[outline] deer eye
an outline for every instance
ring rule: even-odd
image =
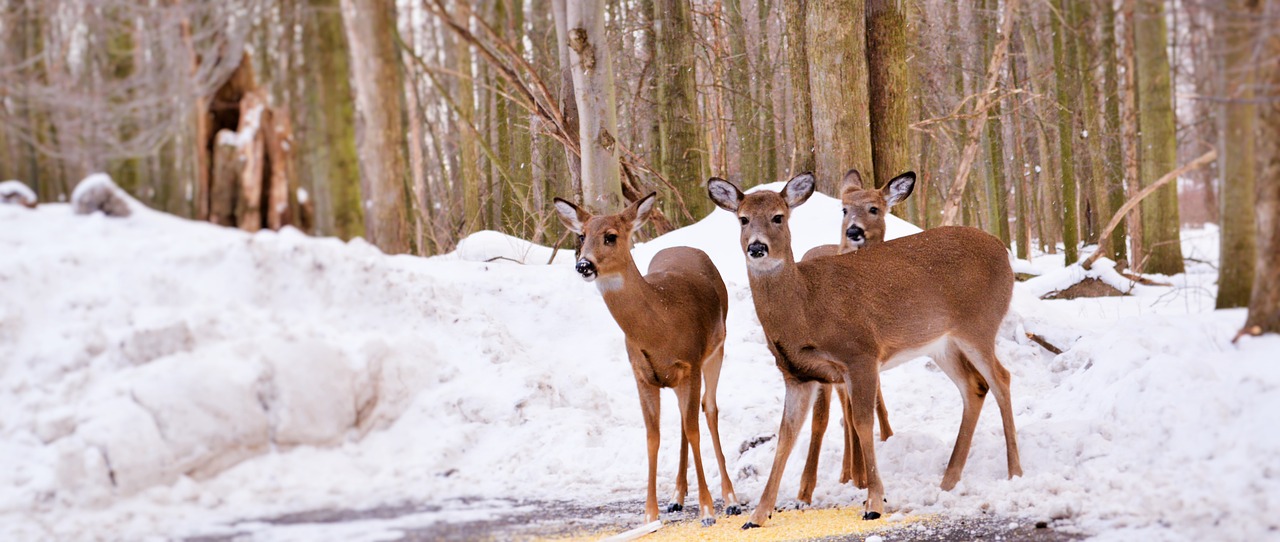
[[[604,240],[605,244],[611,246],[615,244],[618,238],[617,234],[609,233],[604,235]]]
[[[781,224],[783,220],[783,215],[779,214],[778,215],[774,215],[772,218],[772,222],[775,224]]]
[[[879,212],[879,208],[874,206],[869,208],[869,213],[873,215],[877,215]]]
[[[842,214],[846,216],[847,216],[848,212],[848,209],[846,208],[842,208]]]
[[[578,240],[580,245],[584,243],[585,241],[585,235],[581,234],[578,235]]]
[[[740,223],[740,224],[744,226],[748,224],[749,220],[747,217],[739,217]]]

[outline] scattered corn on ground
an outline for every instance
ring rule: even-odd
[[[877,531],[888,530],[931,520],[934,516],[900,516],[892,520],[883,519],[871,521],[862,520],[862,507],[848,508],[814,509],[787,511],[776,511],[765,527],[742,531],[741,527],[749,516],[745,514],[738,516],[718,516],[716,524],[710,527],[703,527],[697,518],[675,522],[665,523],[660,530],[637,539],[644,542],[685,541],[745,541],[760,542],[783,541],[798,541],[853,534],[870,534]],[[623,531],[622,530],[573,535],[568,537],[542,539],[548,542],[571,542],[600,540]]]

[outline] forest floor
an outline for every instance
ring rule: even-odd
[[[592,506],[570,501],[480,501],[493,508],[483,517],[453,521],[447,519],[451,514],[472,515],[477,511],[466,503],[453,503],[458,509],[452,512],[449,505],[407,505],[360,509],[323,509],[244,521],[248,527],[240,531],[233,526],[221,534],[183,538],[184,542],[233,542],[251,537],[258,539],[300,539],[328,537],[345,532],[379,532],[379,526],[389,526],[406,517],[428,515],[441,519],[424,525],[394,529],[396,539],[403,542],[502,541],[571,542],[601,539],[632,528],[643,501],[628,501]],[[883,520],[864,522],[855,516],[860,511],[833,509],[810,509],[778,511],[766,526],[758,530],[742,530],[740,526],[747,516],[718,516],[718,524],[706,529],[699,524],[696,504],[680,512],[663,514],[663,528],[639,540],[646,541],[698,539],[716,541],[789,541],[860,542],[879,535],[880,540],[900,542],[964,542],[976,540],[1010,540],[1040,542],[1064,542],[1085,538],[1070,528],[1062,529],[1047,520],[1038,522],[1006,517],[932,515],[924,517],[893,517]]]

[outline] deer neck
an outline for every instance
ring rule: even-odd
[[[788,250],[783,256],[781,265],[771,270],[760,272],[748,271],[749,282],[758,316],[767,335],[774,336],[786,329],[805,326],[804,310],[796,310],[797,306],[803,307],[807,300],[807,289],[792,255]]]
[[[640,273],[633,260],[618,273],[599,276],[595,282],[611,314],[627,336],[642,335],[645,328],[655,325],[660,317],[658,291]]]

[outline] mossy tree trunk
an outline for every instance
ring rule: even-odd
[[[1142,187],[1148,186],[1177,167],[1176,146],[1176,129],[1174,113],[1170,66],[1167,49],[1167,33],[1163,1],[1139,0],[1135,15],[1135,53],[1138,99],[1139,142],[1141,150],[1139,164]],[[1177,183],[1170,183],[1142,202],[1143,237],[1147,259],[1142,271],[1170,275],[1184,272],[1185,268],[1180,243],[1180,225],[1177,194]]]
[[[1256,220],[1255,215],[1255,143],[1257,107],[1255,103],[1256,71],[1254,43],[1258,33],[1257,21],[1261,14],[1257,0],[1232,0],[1214,13],[1215,53],[1222,100],[1218,103],[1219,141],[1219,169],[1221,177],[1220,260],[1216,309],[1248,306],[1254,281]]]

